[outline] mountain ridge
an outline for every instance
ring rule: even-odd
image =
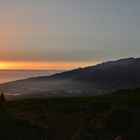
[[[114,90],[131,88],[135,88],[140,86],[140,73],[139,75],[140,67],[140,58],[135,58],[131,57],[129,58],[121,59],[114,61],[110,61],[101,63],[96,65],[83,68],[80,68],[60,73],[55,74],[50,76],[32,77],[27,79],[21,80],[0,85],[0,91],[8,93],[30,93],[54,90],[56,91],[69,90],[92,90],[96,91],[105,90]]]

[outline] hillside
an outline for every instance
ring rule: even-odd
[[[1,131],[0,135],[0,139],[5,140],[26,140],[40,140],[44,139],[51,140],[80,140],[114,140],[115,136],[120,136],[124,140],[139,140],[140,138],[139,132],[140,128],[140,89],[134,90],[127,90],[127,94],[123,91],[118,91],[117,94],[112,94],[108,96],[80,97],[73,97],[41,99],[32,99],[16,101],[9,101],[0,103],[0,127]]]

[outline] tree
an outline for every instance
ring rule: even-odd
[[[1,92],[0,97],[0,101],[1,103],[6,101],[6,99],[3,92],[2,94]]]
[[[6,112],[5,111],[5,105],[6,99],[3,92],[2,94],[1,92],[0,97],[0,113]]]

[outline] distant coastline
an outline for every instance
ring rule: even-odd
[[[0,84],[3,83],[9,82],[12,81],[23,79],[32,77],[41,76],[46,76],[61,72],[65,71],[63,70],[12,70],[9,69],[5,70],[0,70]]]

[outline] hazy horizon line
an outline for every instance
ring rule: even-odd
[[[0,69],[0,71],[66,71],[66,69],[58,69],[60,70],[56,69]]]

